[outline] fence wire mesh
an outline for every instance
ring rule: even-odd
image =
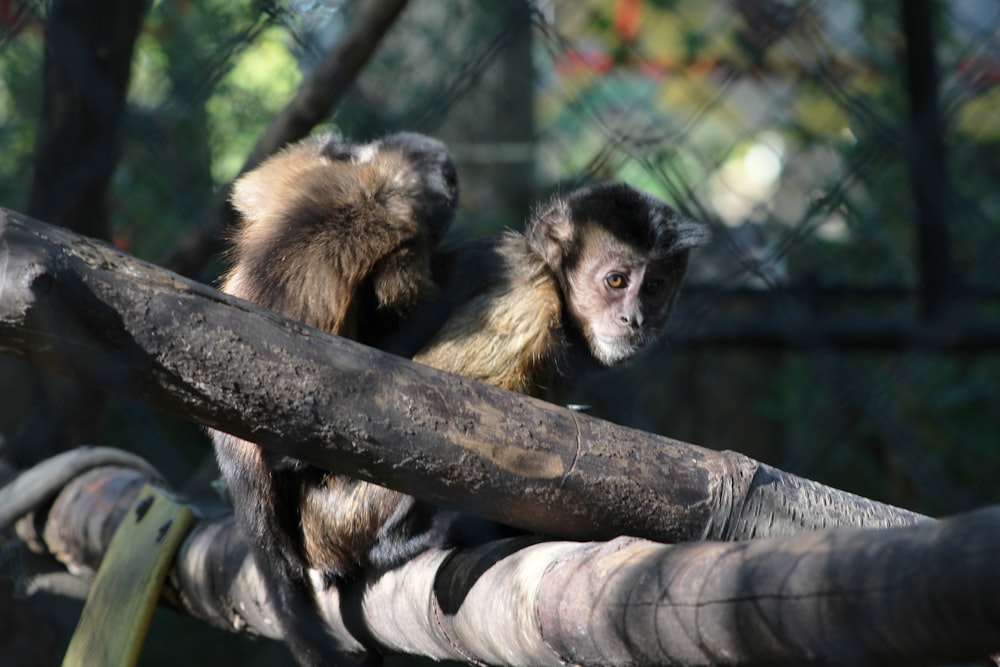
[[[473,235],[521,225],[534,203],[583,183],[617,178],[664,197],[689,216],[713,227],[713,242],[697,254],[669,337],[630,369],[607,372],[577,391],[595,414],[711,447],[736,449],[807,477],[927,512],[952,511],[998,499],[992,484],[1000,472],[998,269],[1000,262],[1000,198],[995,187],[1000,146],[1000,0],[909,2],[753,0],[508,0],[412,0],[328,123],[359,139],[402,128],[438,135],[450,145],[460,166],[462,213],[454,234]],[[196,3],[153,2],[138,37],[109,208],[116,243],[155,261],[190,230],[214,190],[232,179],[269,120],[286,104],[303,78],[351,26],[354,2],[208,0]],[[50,3],[0,3],[0,204],[27,211],[42,85],[44,30]],[[116,427],[148,428],[140,408],[131,404],[114,412]]]

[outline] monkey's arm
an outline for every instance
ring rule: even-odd
[[[285,640],[297,662],[305,667],[320,667],[327,664],[330,653],[345,654],[328,632],[319,612],[308,571],[299,546],[284,527],[298,525],[294,517],[281,516],[281,512],[297,509],[297,505],[289,496],[294,494],[294,478],[289,470],[274,470],[265,459],[265,452],[257,445],[218,431],[212,431],[218,462],[228,482],[237,522],[248,542],[274,608]]]

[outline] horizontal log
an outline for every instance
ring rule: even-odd
[[[371,646],[382,651],[499,665],[774,665],[925,665],[973,662],[1000,650],[1000,579],[994,575],[1000,552],[1000,506],[940,521],[878,531],[842,528],[789,537],[731,543],[707,542],[669,546],[630,537],[600,543],[501,541],[464,551],[432,549],[401,567],[352,587],[345,601],[332,589],[318,593],[322,611],[331,628],[350,645],[341,611],[351,609]],[[177,607],[216,626],[281,638],[244,542],[229,516],[197,524],[177,557],[165,596]],[[93,468],[68,484],[56,500],[44,526],[47,545],[76,571],[94,568],[147,476],[134,470]]]

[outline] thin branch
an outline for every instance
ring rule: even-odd
[[[670,339],[672,344],[690,346],[732,346],[744,349],[785,349],[826,347],[867,350],[899,350],[919,348],[958,353],[996,352],[1000,347],[1000,322],[984,318],[971,320],[960,317],[930,321],[895,317],[872,316],[868,317],[854,316],[827,317],[801,312],[794,315],[723,317],[688,318],[681,312],[675,319]],[[765,302],[767,297],[759,298],[750,297],[747,301]]]
[[[921,316],[928,321],[943,320],[951,299],[954,279],[951,263],[951,241],[948,227],[949,211],[948,201],[949,183],[938,94],[939,79],[934,32],[934,14],[936,7],[930,0],[901,0],[900,5],[903,31],[906,39],[905,61],[907,76],[907,88],[910,105],[910,134],[909,157],[918,229],[918,264],[921,275]]]
[[[241,174],[251,169],[285,145],[303,138],[319,123],[328,117],[370,58],[407,3],[407,0],[366,0],[351,24],[332,48],[303,82],[293,99],[272,121],[257,142],[240,170]],[[160,264],[183,275],[194,276],[202,269],[211,257],[221,251],[222,234],[235,221],[235,213],[229,203],[231,183],[218,190],[205,210],[199,217],[195,228],[164,256]]]

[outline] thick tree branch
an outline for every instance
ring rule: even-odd
[[[878,527],[916,523],[920,516],[797,478],[732,452],[717,452],[623,427],[424,366],[318,331],[134,259],[107,245],[10,213],[0,213],[0,350],[166,411],[231,433],[330,470],[369,480],[419,497],[550,536],[600,540],[625,534],[670,542],[774,536],[839,525]]]
[[[367,0],[351,23],[332,48],[302,83],[294,98],[271,122],[245,161],[240,173],[248,171],[287,144],[303,138],[332,111],[374,52],[409,0]],[[232,190],[230,184],[218,190],[200,217],[195,230],[169,251],[161,263],[172,270],[187,276],[196,275],[214,254],[221,250],[222,232],[232,224],[236,215],[228,201]]]
[[[324,615],[336,633],[347,636],[341,610],[356,610],[351,627],[363,626],[379,650],[498,665],[675,665],[830,664],[927,665],[974,661],[1000,649],[1000,580],[994,574],[1000,551],[1000,507],[941,521],[882,531],[839,529],[786,538],[734,543],[699,543],[669,546],[628,537],[599,543],[501,541],[468,551],[430,551],[396,570],[358,586],[342,601],[335,590],[319,594]],[[271,610],[261,595],[259,576],[230,517],[197,524],[178,556],[164,595],[178,608],[223,628],[279,637]],[[119,521],[148,477],[134,470],[103,468],[89,471],[65,486],[44,523],[44,544],[76,571],[97,566]]]

